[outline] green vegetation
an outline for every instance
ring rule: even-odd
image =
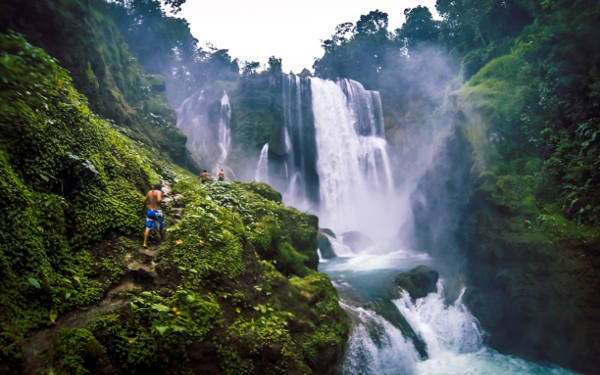
[[[600,283],[595,271],[600,240],[599,205],[597,188],[598,141],[595,134],[600,123],[597,103],[600,98],[596,89],[600,77],[595,73],[600,59],[599,51],[590,44],[597,36],[598,10],[579,0],[572,4],[543,4],[533,23],[511,41],[509,52],[488,62],[457,93],[459,114],[464,121],[464,134],[473,146],[475,161],[468,224],[470,247],[471,280],[477,286],[467,299],[484,326],[492,331],[491,341],[497,348],[564,364],[586,372],[595,367],[597,355],[595,340],[599,332],[593,322],[597,313],[598,287]],[[488,304],[493,300],[509,300],[511,308],[491,309]],[[514,338],[525,320],[528,328],[517,343]],[[548,300],[562,300],[561,308],[548,306]],[[564,353],[564,342],[570,342],[571,354]],[[548,326],[552,326],[552,336],[547,335]]]
[[[112,6],[101,0],[83,2],[74,0],[63,0],[48,2],[7,0],[0,5],[0,32],[16,31],[25,35],[29,42],[44,49],[69,71],[76,89],[88,98],[90,108],[97,114],[112,121],[122,133],[153,148],[155,153],[166,155],[179,164],[194,169],[184,145],[187,139],[177,130],[175,113],[165,98],[165,85],[157,84],[157,77],[147,75],[129,49],[111,15]]]
[[[341,357],[348,329],[345,316],[338,304],[337,295],[327,276],[316,272],[316,263],[307,261],[316,257],[316,219],[255,194],[252,187],[242,183],[200,185],[197,180],[181,176],[173,189],[185,197],[186,205],[182,220],[169,229],[166,241],[160,247],[157,269],[163,287],[158,291],[134,290],[129,296],[130,303],[126,308],[96,319],[88,328],[114,365],[111,371],[129,373],[159,372],[182,373],[194,369],[226,374],[281,373],[331,373]],[[81,363],[81,349],[73,348],[67,357],[70,363]]]
[[[186,373],[193,369],[215,373],[331,373],[342,356],[348,328],[334,289],[327,276],[317,273],[317,218],[282,205],[280,194],[264,184],[211,184],[202,186],[186,172],[155,156],[151,149],[127,138],[88,109],[87,100],[76,91],[67,72],[42,50],[30,45],[19,35],[12,33],[0,36],[1,107],[0,160],[1,186],[7,230],[0,235],[0,265],[3,278],[0,290],[0,357],[3,371],[20,374],[27,333],[33,328],[54,326],[67,313],[100,300],[128,272],[125,259],[137,253],[142,226],[143,192],[162,179],[172,179],[174,194],[182,193],[185,212],[180,222],[172,224],[158,254],[156,267],[160,289],[136,289],[118,298],[127,300],[82,326],[62,329],[53,339],[52,351],[36,363],[40,370],[79,374],[102,372],[121,373],[165,372]]]
[[[1,251],[0,255],[3,279],[1,287],[2,363],[20,358],[21,336],[34,326],[50,324],[65,311],[98,300],[122,270],[115,266],[113,259],[120,255],[116,252],[103,260],[94,256],[93,245],[107,236],[126,236],[138,231],[142,223],[139,214],[143,207],[142,191],[159,178],[145,160],[147,153],[119,134],[89,110],[86,99],[76,92],[66,71],[43,51],[30,45],[20,36],[9,34],[0,37],[2,83],[0,117],[2,124],[0,140],[1,181],[5,223],[9,229],[0,235]]]

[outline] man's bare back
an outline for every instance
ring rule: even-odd
[[[162,200],[162,192],[159,190],[151,190],[147,193],[145,202],[146,201],[148,209],[155,210],[161,210],[160,203]]]

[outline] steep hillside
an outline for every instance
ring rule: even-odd
[[[42,50],[28,44],[22,36],[11,34],[0,36],[0,106],[0,156],[2,177],[0,193],[4,203],[3,214],[7,230],[0,235],[0,266],[3,277],[0,287],[0,371],[8,373],[34,373],[40,369],[57,373],[128,373],[155,372],[182,373],[192,369],[214,373],[331,373],[340,359],[348,330],[336,293],[327,277],[316,272],[317,218],[283,206],[279,194],[263,184],[215,184],[201,186],[189,173],[159,158],[150,147],[131,140],[96,115],[87,107],[87,100],[76,91],[67,72]],[[135,262],[148,262],[148,254],[138,251],[143,222],[143,192],[159,180],[170,180],[184,210],[180,222],[173,221],[175,209],[167,208],[167,241],[152,250],[152,269]],[[48,337],[42,348],[32,347],[41,337]]]
[[[104,261],[94,260],[91,250],[93,245],[111,233],[115,236],[132,235],[143,225],[139,215],[143,207],[143,192],[154,182],[159,180],[157,163],[147,158],[150,153],[114,131],[108,123],[98,118],[87,106],[87,100],[74,89],[67,72],[42,50],[32,46],[19,36],[12,34],[1,37],[2,62],[0,66],[2,78],[0,118],[2,124],[0,137],[1,141],[3,216],[9,229],[1,233],[2,285],[2,362],[19,359],[22,336],[30,329],[41,324],[48,324],[64,311],[95,301],[121,272],[110,255]]]

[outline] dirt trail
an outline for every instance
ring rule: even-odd
[[[62,328],[85,328],[92,321],[101,316],[120,309],[128,304],[130,299],[125,294],[137,288],[148,289],[153,287],[157,279],[155,258],[159,251],[159,244],[150,244],[149,248],[141,247],[135,251],[125,254],[123,261],[127,271],[118,284],[107,291],[101,300],[94,304],[71,311],[58,318],[53,326],[31,331],[25,341],[23,348],[23,374],[37,375],[47,364],[52,353],[52,348]],[[181,195],[172,196],[169,184],[164,184],[163,192],[165,196],[164,201],[167,215],[171,216],[176,222],[180,220],[184,210],[180,205]]]

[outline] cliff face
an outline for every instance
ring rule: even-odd
[[[575,138],[571,140],[567,129],[561,131],[560,145],[549,155],[532,147],[530,142],[538,136],[535,129],[543,119],[532,117],[534,103],[538,94],[531,83],[541,79],[522,54],[514,53],[491,61],[464,86],[458,95],[458,107],[463,134],[473,148],[473,166],[470,173],[469,200],[460,234],[467,252],[467,278],[473,288],[465,298],[469,306],[490,334],[490,343],[501,350],[540,360],[550,361],[582,371],[591,371],[598,367],[598,327],[595,321],[600,309],[599,276],[600,227],[586,219],[583,208],[574,216],[570,205],[581,205],[577,200],[595,199],[589,195],[573,199],[574,195],[563,195],[568,186],[565,182],[569,175],[576,176],[581,172],[563,161],[566,144],[575,149],[582,147]],[[590,156],[589,149],[579,154],[583,159]],[[587,160],[576,168],[585,168]]]
[[[190,173],[162,158],[150,144],[137,143],[116,130],[114,125],[97,117],[71,83],[69,75],[46,52],[27,43],[23,37],[12,34],[0,36],[1,61],[0,166],[4,221],[7,229],[0,234],[1,303],[0,372],[16,373],[52,370],[61,373],[139,373],[145,371],[177,373],[193,369],[215,373],[332,373],[342,356],[348,328],[335,291],[326,275],[317,273],[317,218],[281,205],[279,195],[264,184],[218,184],[201,186]],[[147,252],[138,246],[143,228],[143,195],[153,183],[170,180],[180,206],[166,208],[168,230],[165,242]]]

